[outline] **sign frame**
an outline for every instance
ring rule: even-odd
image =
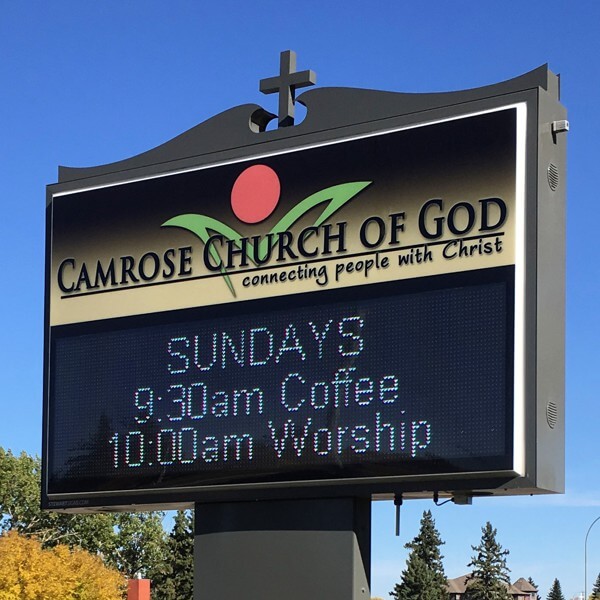
[[[284,498],[349,496],[388,498],[400,492],[409,497],[429,496],[433,493],[467,495],[510,495],[564,491],[564,261],[565,135],[553,124],[565,120],[565,112],[559,101],[558,78],[544,66],[516,79],[475,90],[437,94],[406,94],[342,88],[308,90],[297,99],[308,108],[304,123],[271,131],[264,130],[270,115],[257,105],[245,105],[226,111],[157,148],[118,163],[82,169],[59,168],[59,182],[47,187],[47,206],[44,395],[43,484],[42,503],[45,508],[73,512],[143,509],[190,506],[195,502]],[[471,115],[505,108],[519,105],[527,115],[524,133],[524,156],[519,157],[517,178],[522,178],[524,212],[521,231],[522,271],[517,277],[523,300],[516,316],[516,364],[522,364],[519,385],[524,404],[517,427],[522,459],[514,469],[506,471],[404,476],[396,478],[368,478],[352,481],[305,481],[271,484],[220,486],[133,492],[100,492],[54,495],[48,494],[48,444],[51,336],[49,287],[51,283],[52,203],[63,195],[99,188],[158,178],[232,162],[295,151]]]

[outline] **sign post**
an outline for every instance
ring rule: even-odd
[[[236,597],[259,598],[287,598],[294,600],[325,597],[334,600],[368,600],[370,596],[370,556],[371,512],[369,499],[337,498],[333,499],[319,499],[203,504],[196,504],[195,573],[195,600],[222,599]]]
[[[296,72],[294,53],[283,53],[280,76],[261,81],[262,92],[280,92],[279,129],[265,130],[272,115],[255,104],[230,109],[150,152],[110,165],[82,169],[60,168],[59,182],[48,187],[43,503],[47,509],[73,511],[197,507],[197,554],[214,557],[243,551],[252,554],[251,571],[264,586],[269,560],[283,560],[277,548],[297,549],[296,563],[311,559],[325,568],[329,556],[355,557],[342,570],[355,583],[345,597],[359,598],[368,587],[368,504],[373,499],[445,496],[467,499],[476,496],[562,492],[564,485],[564,264],[565,112],[558,100],[558,80],[545,66],[508,82],[474,90],[441,94],[406,94],[342,88],[308,90],[296,99],[307,107],[306,120],[294,126],[295,90],[316,83],[313,71]],[[207,558],[196,567],[215,599],[219,568]],[[293,575],[283,571],[271,580],[275,590]]]

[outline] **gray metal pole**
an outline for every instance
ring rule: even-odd
[[[332,499],[210,503],[196,504],[195,519],[194,580],[194,600],[229,600],[236,598],[255,600],[369,600],[371,504],[370,499],[340,498]]]
[[[584,548],[584,600],[587,600],[588,596],[587,595],[587,543],[589,534],[592,528],[596,522],[600,520],[600,517],[597,517],[591,524],[588,529],[585,537]]]

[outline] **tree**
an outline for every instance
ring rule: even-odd
[[[488,521],[482,529],[482,539],[478,546],[471,547],[477,553],[472,559],[468,566],[473,568],[472,572],[467,581],[468,589],[468,597],[473,600],[510,600],[511,596],[508,592],[509,578],[509,570],[506,564],[506,556],[510,554],[508,550],[503,550],[501,545],[496,540],[496,531]]]
[[[401,583],[396,585],[394,591],[390,594],[397,600],[438,600],[444,597],[439,594],[433,574],[418,555],[411,553],[407,561],[406,569],[403,571]]]
[[[406,568],[402,574],[401,582],[395,586],[390,595],[397,600],[443,600],[447,597],[446,586],[446,577],[444,571],[440,546],[444,544],[436,528],[430,511],[425,511],[421,519],[419,532],[413,540],[404,546],[410,550]]]
[[[42,545],[36,538],[19,535],[15,530],[0,535],[0,599],[5,600],[55,600],[59,598],[65,600],[122,600],[126,580],[118,572],[104,566],[100,558],[80,549],[70,550],[66,545],[58,545],[49,549],[43,549]]]
[[[193,514],[189,511],[179,511],[174,518],[174,522],[172,530],[167,541],[166,570],[153,581],[153,597],[157,600],[193,600],[193,553],[194,537]]]
[[[528,577],[528,582],[529,582],[531,586],[535,588],[535,590],[539,592],[539,589],[532,577]],[[540,596],[537,593],[535,597],[537,598]]]
[[[595,582],[590,599],[591,600],[600,600],[600,575],[599,573]]]
[[[133,577],[138,573],[152,578],[164,571],[166,535],[162,526],[163,512],[78,515],[42,511],[40,507],[41,467],[39,458],[31,456],[24,452],[17,456],[10,451],[0,447],[0,531],[16,531],[27,536],[35,536],[46,549],[62,544],[72,548],[80,548],[101,556],[106,565],[116,568],[128,577]]]
[[[93,552],[104,551],[110,546],[113,535],[114,519],[113,515],[72,515],[41,511],[40,503],[41,475],[41,465],[38,457],[33,457],[24,452],[18,456],[0,447],[0,530],[4,531],[15,530],[25,535],[35,535],[46,548],[63,542],[71,547],[78,546]]]
[[[164,513],[160,512],[148,512],[144,513],[117,513],[116,518],[115,536],[113,546],[105,556],[107,564],[113,565],[122,573],[129,578],[133,578],[138,575],[152,579],[164,570],[164,565],[166,549],[166,536],[162,524]]]
[[[562,592],[559,580],[555,579],[553,583],[547,598],[549,600],[565,600],[564,596]]]

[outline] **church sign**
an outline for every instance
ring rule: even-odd
[[[447,94],[408,95],[364,90],[316,88],[297,98],[308,108],[305,121],[294,126],[295,89],[316,83],[313,71],[296,72],[293,53],[282,53],[282,74],[261,82],[262,92],[279,92],[279,129],[265,130],[271,115],[256,105],[239,106],[138,157],[100,167],[60,170],[59,182],[48,187],[44,505],[66,510],[188,504],[197,500],[305,496],[463,493],[468,495],[560,491],[563,484],[562,312],[565,112],[557,101],[556,77],[545,68],[497,86]]]

